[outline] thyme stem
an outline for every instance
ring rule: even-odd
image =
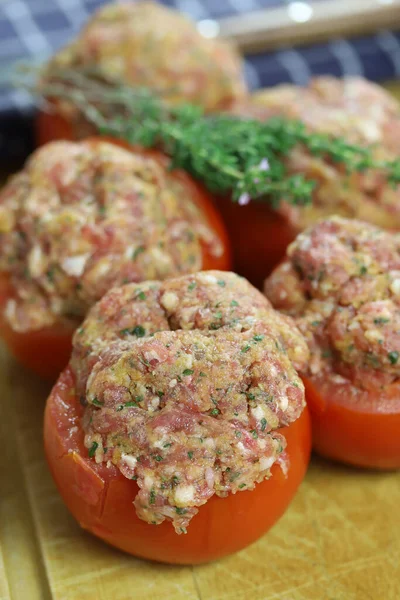
[[[250,198],[268,202],[275,206],[282,200],[301,205],[310,202],[316,182],[305,178],[303,174],[291,174],[287,172],[284,159],[294,147],[300,144],[312,155],[322,157],[345,167],[347,173],[378,170],[384,173],[389,184],[394,186],[400,183],[400,158],[391,161],[375,160],[373,147],[362,147],[348,143],[343,139],[308,131],[302,122],[281,118],[276,118],[263,122],[226,114],[204,115],[200,108],[190,105],[169,106],[153,91],[141,88],[133,88],[107,79],[92,70],[88,72],[66,71],[56,73],[52,79],[44,79],[39,85],[37,91],[42,97],[65,101],[75,106],[81,114],[103,134],[114,136],[142,146],[160,148],[171,157],[173,167],[181,167],[203,182],[211,191],[221,194],[232,193],[233,200],[246,203]]]

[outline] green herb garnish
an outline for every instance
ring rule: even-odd
[[[281,199],[293,204],[303,205],[310,202],[316,181],[306,179],[303,174],[288,174],[284,159],[295,146],[302,145],[311,155],[326,158],[336,164],[344,165],[348,173],[377,169],[383,172],[389,184],[395,186],[400,182],[400,157],[393,160],[378,160],[374,158],[373,147],[361,147],[323,133],[309,132],[303,122],[280,117],[272,118],[264,122],[228,114],[204,115],[201,108],[188,104],[169,106],[154,92],[148,89],[130,87],[107,79],[104,73],[91,69],[59,70],[48,79],[42,78],[36,92],[43,97],[60,98],[71,103],[103,134],[121,138],[134,145],[160,148],[172,158],[172,167],[181,167],[204,183],[209,190],[223,194],[231,192],[234,201],[245,204],[251,199],[269,202],[275,207]]]

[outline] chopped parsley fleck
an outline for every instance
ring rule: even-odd
[[[392,351],[388,353],[388,358],[391,364],[393,365],[397,363],[399,356],[399,352],[395,351]]]
[[[190,369],[185,369],[182,374],[185,376],[189,376],[193,374],[194,372],[194,370]]]
[[[321,321],[317,320],[313,321],[312,320],[311,325],[314,327],[316,327],[320,325],[321,323]]]
[[[96,405],[97,406],[103,406],[104,402],[99,401],[97,397],[96,397],[92,400],[92,404]]]
[[[193,451],[190,451],[186,454],[188,454],[189,459],[192,459],[193,457],[193,453],[194,455]]]
[[[230,476],[230,481],[232,482],[236,479],[241,475],[241,472],[239,471],[234,473]]]
[[[134,335],[137,337],[144,337],[146,332],[145,333],[145,329],[140,325],[137,325],[132,331],[133,335]]]
[[[135,336],[140,338],[145,336],[146,332],[143,326],[139,325],[138,325],[131,329],[127,328],[120,331],[121,336],[122,335],[135,335]]]
[[[267,422],[265,418],[262,418],[261,421],[261,431],[263,431],[264,432],[266,428],[267,424]]]
[[[250,349],[250,345],[247,345],[245,346],[241,349],[242,354],[243,353],[245,353],[249,351]]]
[[[53,283],[54,281],[55,270],[54,268],[50,268],[46,273],[46,275],[49,281]]]
[[[145,249],[143,246],[139,246],[133,251],[132,256],[132,260],[136,260],[136,259],[139,255],[145,251]]]
[[[124,407],[124,404],[123,406],[122,404],[118,406],[116,410],[118,412],[122,411]]]
[[[150,504],[154,504],[155,503],[156,495],[154,490],[151,490],[150,493],[150,501],[149,499]]]
[[[367,274],[368,270],[366,266],[364,265],[363,264],[360,268],[359,274],[362,275],[363,275]]]
[[[235,307],[239,306],[239,304],[236,300],[232,300],[230,305],[232,306],[230,307]]]
[[[255,400],[256,398],[255,394],[248,392],[246,394],[247,398],[251,400]]]
[[[172,443],[167,443],[162,446],[165,448],[167,448],[172,446]]]
[[[378,324],[376,325],[388,323],[391,320],[388,318],[383,317],[379,317],[374,319],[374,324]]]
[[[177,507],[175,509],[177,514],[182,515],[186,514],[187,510],[183,508]]]
[[[143,402],[143,396],[136,396],[134,400],[127,402],[122,406],[126,407],[137,407],[142,400]]]
[[[246,487],[246,483],[242,483],[237,487],[240,489],[244,489],[242,488]]]
[[[156,394],[159,398],[162,398],[164,396],[164,392],[160,391],[157,391]]]
[[[194,281],[190,283],[188,287],[188,290],[191,291],[196,288],[196,284],[197,285],[195,281]]]
[[[90,458],[94,457],[95,454],[99,444],[97,442],[93,442],[91,447],[90,448],[88,453]]]
[[[254,429],[249,432],[251,433],[253,438],[256,439],[258,438],[258,434],[256,430]]]
[[[171,480],[171,482],[173,486],[178,484],[180,480],[179,481],[179,477],[175,476],[173,476]]]
[[[199,375],[201,377],[206,377],[207,376],[206,373],[202,372],[200,372]]]
[[[322,352],[322,357],[325,358],[329,358],[333,355],[332,354],[331,350],[327,349]]]
[[[163,459],[164,458],[160,455],[157,455],[154,457],[157,462],[161,462]]]
[[[84,333],[84,329],[85,328],[81,327],[77,330],[77,333],[78,335],[82,335]]]
[[[241,438],[242,434],[239,430],[235,430],[235,437],[237,438]]]
[[[214,314],[214,318],[218,319],[222,319],[222,313],[220,312],[218,312]]]
[[[218,280],[217,282],[220,287],[224,287],[226,286],[226,282],[223,280]]]
[[[215,416],[219,415],[220,414],[220,410],[217,408],[213,408],[215,409],[211,410],[210,415]]]
[[[253,335],[253,340],[256,342],[262,341],[264,339],[264,335],[255,335],[254,337]]]
[[[144,300],[146,299],[146,295],[143,291],[139,291],[136,295],[136,298],[138,298],[143,301]]]

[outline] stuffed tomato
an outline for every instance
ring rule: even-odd
[[[303,367],[309,355],[304,340],[289,318],[274,312],[267,300],[246,281],[231,273],[208,271],[159,282],[131,284],[111,290],[92,309],[75,334],[71,362],[60,377],[48,400],[45,417],[45,445],[48,462],[61,495],[80,525],[114,546],[137,556],[170,563],[191,564],[212,560],[243,548],[266,532],[284,512],[303,478],[308,464],[311,443],[308,414],[305,407],[303,383],[295,370]]]
[[[209,195],[184,172],[169,170],[167,158],[159,153],[126,148],[102,139],[94,138],[83,142],[53,142],[36,151],[27,162],[23,170],[11,178],[0,193],[0,331],[9,348],[21,362],[42,375],[55,378],[66,364],[71,350],[71,334],[85,316],[88,309],[114,285],[149,279],[162,279],[184,273],[213,268],[226,269],[230,266],[228,243],[224,228]]]
[[[287,257],[266,282],[265,290],[274,307],[293,317],[308,342],[311,358],[303,372],[307,401],[312,417],[313,444],[316,451],[326,457],[358,466],[385,469],[400,469],[400,235],[386,232],[366,223],[336,217],[321,222],[298,237],[289,248]]]
[[[80,75],[93,76],[93,91],[96,91],[96,81],[107,81],[111,88],[121,84],[133,87],[143,87],[154,90],[170,104],[177,104],[185,101],[200,106],[207,112],[229,107],[233,102],[244,98],[247,93],[241,59],[235,48],[229,42],[204,37],[187,17],[171,9],[154,2],[111,3],[98,10],[75,39],[53,57],[43,71],[40,89],[49,90],[46,96],[51,96],[51,87],[57,85],[63,73],[67,73],[67,84],[82,92]],[[37,124],[37,137],[40,144],[57,139],[79,139],[95,133],[93,126],[87,122],[83,113],[66,100],[53,102],[51,111],[39,113]],[[111,111],[119,110],[114,106],[110,106]]]
[[[324,218],[337,214],[347,218],[356,218],[386,229],[400,229],[400,192],[387,181],[384,173],[379,170],[348,174],[346,170],[346,160],[341,164],[336,163],[323,154],[312,155],[305,146],[296,145],[283,160],[289,174],[302,174],[308,179],[316,182],[311,203],[304,206],[289,204],[284,197],[277,207],[272,208],[267,199],[253,200],[246,205],[235,203],[228,197],[220,198],[218,204],[232,240],[235,270],[260,287],[266,275],[283,259],[288,245],[300,232]],[[238,103],[234,109],[234,113],[264,121],[281,116],[304,123],[308,132],[326,134],[363,147],[371,147],[373,155],[377,160],[392,160],[400,154],[400,107],[398,101],[382,88],[361,78],[336,79],[332,77],[317,77],[306,87],[302,88],[292,85],[283,85],[256,92],[250,100]]]

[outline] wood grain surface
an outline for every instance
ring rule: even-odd
[[[0,344],[0,438],[2,442],[0,457],[0,600],[335,600],[400,600],[400,474],[358,471],[313,458],[306,478],[289,510],[274,528],[258,542],[244,551],[215,563],[198,567],[171,567],[143,561],[127,556],[100,542],[81,530],[66,510],[55,488],[46,466],[42,445],[43,406],[50,387],[22,369]],[[388,86],[399,96],[399,83]]]

